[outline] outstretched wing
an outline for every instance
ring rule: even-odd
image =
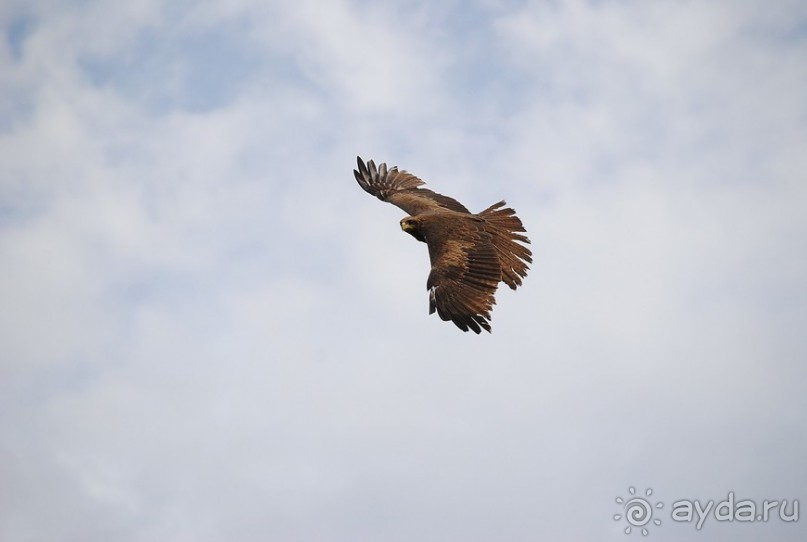
[[[528,264],[532,263],[532,253],[526,245],[530,243],[529,239],[523,235],[526,231],[521,221],[516,215],[514,210],[510,208],[502,208],[506,205],[504,201],[500,201],[479,213],[478,216],[485,219],[485,230],[492,235],[492,242],[497,252],[502,269],[502,280],[513,290],[520,286],[529,269]]]
[[[422,180],[405,171],[399,171],[397,167],[388,168],[384,162],[378,168],[371,159],[366,165],[361,158],[357,156],[358,170],[354,170],[354,175],[359,184],[364,190],[382,200],[394,204],[413,216],[425,212],[443,209],[447,209],[460,212],[469,213],[468,209],[460,203],[452,198],[436,193],[431,190],[419,187],[425,184]]]
[[[428,281],[430,314],[436,311],[442,320],[450,320],[464,331],[471,330],[478,334],[484,329],[490,332],[490,312],[495,302],[494,295],[501,277],[501,268],[498,256],[490,234],[482,230],[474,219],[434,217],[437,222],[429,225],[426,235],[432,266]]]

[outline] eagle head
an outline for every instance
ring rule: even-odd
[[[408,233],[414,237],[421,242],[425,242],[425,239],[422,233],[419,221],[414,217],[408,216],[410,217],[406,217],[400,221],[401,228],[404,232]]]

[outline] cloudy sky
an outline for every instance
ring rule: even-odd
[[[673,521],[676,501],[773,500],[807,499],[807,252],[807,4],[794,1],[518,1],[370,2],[355,0],[83,1],[11,0],[0,6],[0,537],[4,541],[562,541],[643,539],[638,519],[628,535],[625,502],[636,496],[656,505],[647,540],[805,540],[807,521],[783,522],[776,507],[767,521]],[[467,334],[427,313],[428,252],[398,227],[402,212],[363,193],[352,176],[356,155],[402,166],[475,211],[506,198],[527,226],[536,261],[521,290],[500,289],[490,335]]]

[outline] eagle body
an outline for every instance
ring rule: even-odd
[[[372,160],[366,164],[357,157],[358,170],[354,170],[355,179],[364,190],[382,200],[398,206],[410,215],[400,221],[402,230],[428,245],[431,267],[427,282],[430,315],[436,311],[442,320],[450,320],[464,331],[471,330],[478,334],[484,329],[490,332],[490,313],[495,302],[494,295],[500,281],[514,290],[521,285],[532,259],[531,252],[525,245],[530,243],[520,219],[501,201],[476,214],[472,213],[456,200],[421,187],[425,183],[410,173],[387,167],[384,163],[377,167]]]

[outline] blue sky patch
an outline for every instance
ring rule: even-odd
[[[109,86],[139,102],[152,111],[159,112],[181,109],[197,112],[213,110],[232,101],[264,61],[242,34],[231,29],[219,28],[183,36],[179,36],[150,29],[141,33],[136,44],[127,55],[82,58],[80,63],[85,75],[97,86]]]

